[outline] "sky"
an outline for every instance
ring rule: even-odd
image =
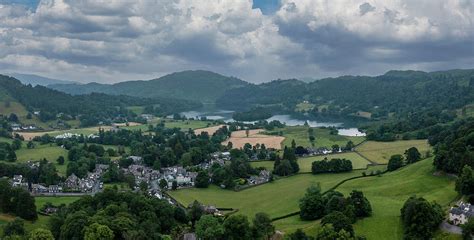
[[[320,78],[344,75],[379,75],[393,69],[433,71],[460,68],[474,68],[474,0],[249,0],[0,0],[0,73],[26,73],[67,80],[108,83],[137,79],[153,79],[176,71],[204,69],[256,83],[277,79],[298,78]]]

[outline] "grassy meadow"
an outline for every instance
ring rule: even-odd
[[[363,143],[356,148],[356,151],[371,161],[380,164],[387,164],[390,157],[395,154],[404,154],[405,150],[411,147],[416,147],[423,156],[425,156],[426,152],[431,149],[431,148],[426,140],[399,140],[401,141],[387,142],[383,142],[367,141]]]
[[[315,136],[314,147],[323,147],[331,148],[334,144],[338,144],[340,146],[345,146],[350,139],[354,144],[358,144],[365,140],[365,137],[350,137],[338,135],[331,135],[329,129],[325,128],[313,128],[313,135]],[[309,135],[308,131],[309,127],[305,126],[293,126],[291,127],[286,127],[282,129],[277,129],[270,132],[282,132],[285,139],[283,142],[283,146],[291,146],[292,140],[295,140],[297,146],[309,147],[313,147],[312,143],[309,139]]]
[[[353,169],[365,169],[370,162],[365,159],[358,154],[354,152],[348,152],[346,153],[330,154],[326,155],[306,157],[302,158],[298,158],[298,163],[300,167],[300,173],[306,173],[311,172],[312,162],[316,161],[320,161],[325,158],[329,159],[336,158],[344,158],[352,161]],[[259,161],[257,162],[251,162],[251,167],[264,167],[268,170],[273,170],[274,161]]]
[[[454,189],[454,180],[444,176],[433,176],[432,158],[430,158],[403,168],[397,171],[385,174],[380,177],[366,178],[357,179],[344,183],[335,190],[347,194],[354,189],[362,191],[371,203],[373,210],[373,216],[359,221],[354,226],[357,234],[363,235],[370,239],[402,239],[403,233],[402,226],[400,220],[400,210],[405,202],[409,197],[414,195],[426,198],[430,201],[435,201],[443,206],[447,206],[451,202],[456,199],[457,195]]]
[[[67,155],[68,157],[68,151],[61,147],[54,144],[46,144],[42,145],[38,143],[35,143],[35,148],[31,149],[28,149],[24,141],[22,148],[16,151],[17,158],[17,162],[21,162],[25,163],[29,161],[37,161],[45,158],[49,161],[54,164],[57,170],[59,175],[64,176],[66,175],[66,170],[68,162]],[[56,160],[60,157],[58,156],[62,156],[66,159],[63,165],[59,165]]]
[[[322,190],[327,190],[343,180],[352,177],[361,175],[363,171],[359,170],[346,173],[313,175],[311,174],[301,174],[279,179],[273,182],[254,187],[237,192],[229,190],[221,189],[213,184],[209,188],[203,189],[196,188],[182,189],[175,191],[170,191],[169,194],[181,203],[186,206],[196,200],[205,204],[210,204],[218,207],[239,209],[239,213],[252,217],[257,212],[265,212],[273,218],[297,211],[299,210],[298,201],[302,197],[309,186],[320,184]],[[384,168],[384,166],[379,166],[369,168],[375,170]]]
[[[352,190],[358,190],[363,191],[365,195],[371,203],[373,210],[373,214],[371,217],[359,220],[354,224],[356,234],[364,236],[368,239],[403,239],[403,231],[400,219],[400,210],[406,200],[411,196],[419,196],[438,203],[447,208],[449,204],[457,198],[457,194],[454,190],[454,179],[444,176],[433,176],[432,158],[429,158],[403,168],[394,172],[387,173],[379,177],[362,178],[351,180],[339,186],[336,190],[348,195]],[[293,232],[299,228],[303,229],[307,234],[314,236],[319,228],[319,220],[315,221],[303,221],[297,216],[287,218],[275,221],[274,224],[276,228],[287,233]],[[440,231],[435,236],[444,239],[461,239],[459,235],[455,235],[444,233]]]

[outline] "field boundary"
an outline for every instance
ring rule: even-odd
[[[345,179],[341,181],[334,186],[323,192],[322,195],[324,195],[331,191],[335,190],[338,187],[348,181],[354,180],[355,179],[371,177],[380,176],[385,173],[387,172],[387,170],[377,175],[373,175],[357,176]],[[294,216],[300,214],[300,211],[296,211],[298,212],[294,212],[280,216],[276,217],[271,219],[272,222]]]

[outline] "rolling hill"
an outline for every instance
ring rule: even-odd
[[[137,115],[127,108],[131,106],[138,106],[147,107],[147,113],[162,115],[171,114],[196,108],[201,104],[186,100],[182,100],[158,97],[154,98],[147,98],[119,95],[109,95],[102,93],[93,93],[85,95],[72,95],[38,85],[37,86],[25,85],[18,80],[12,77],[0,75],[0,111],[0,115],[7,115],[14,113],[23,124],[36,124],[59,120],[80,120],[82,126],[95,125],[100,122],[123,121],[135,121],[140,120]],[[40,112],[34,116],[33,112]]]
[[[49,85],[50,88],[72,94],[86,94],[94,92],[116,95],[125,95],[150,98],[159,97],[182,99],[197,101],[204,103],[214,103],[216,99],[223,97],[224,93],[228,90],[248,85],[248,83],[233,77],[229,77],[208,71],[197,70],[195,71],[186,71],[173,73],[156,79],[145,81],[127,81],[114,84],[102,84],[98,83],[78,84],[57,84]]]
[[[30,84],[34,86],[37,85],[46,86],[54,84],[76,84],[76,82],[72,81],[62,80],[44,77],[42,76],[31,74],[12,73],[11,76],[14,77],[19,80],[24,84]]]

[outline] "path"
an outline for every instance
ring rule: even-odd
[[[458,235],[462,234],[462,228],[454,225],[449,224],[445,219],[441,224],[440,227],[441,230],[447,232],[451,233],[452,234],[458,234]]]

